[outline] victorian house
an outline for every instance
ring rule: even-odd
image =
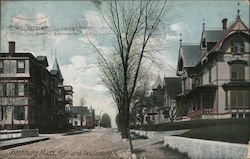
[[[240,118],[244,118],[249,117],[250,113],[250,52],[249,43],[250,35],[249,37],[250,30],[241,19],[238,10],[238,15],[231,25],[227,25],[227,20],[225,17],[222,21],[222,27],[218,30],[214,30],[206,29],[204,22],[200,42],[199,44],[184,44],[180,39],[179,55],[178,59],[177,74],[182,80],[182,93],[177,96],[177,119],[196,119],[219,118],[229,118],[233,117]]]
[[[35,57],[30,53],[19,53],[15,52],[15,42],[9,42],[9,53],[0,53],[0,122],[2,129],[34,128],[45,129],[56,129],[64,127],[66,121],[64,117],[65,109],[63,79],[58,63],[56,59],[52,70],[48,72],[48,62],[46,56],[39,56]]]
[[[179,77],[165,77],[162,81],[159,75],[158,76],[152,88],[151,98],[154,105],[150,109],[147,114],[146,119],[147,123],[159,123],[172,122],[177,119],[176,118],[176,99],[177,95],[181,93],[181,78]]]

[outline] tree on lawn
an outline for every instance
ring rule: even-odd
[[[129,118],[130,107],[135,92],[136,92],[141,69],[144,61],[149,60],[154,61],[154,54],[157,50],[158,46],[152,45],[154,43],[150,40],[159,35],[159,31],[160,25],[165,21],[166,1],[154,1],[150,0],[132,1],[127,2],[114,0],[116,1],[109,1],[104,3],[108,4],[103,8],[108,10],[104,12],[101,6],[98,7],[100,14],[113,34],[115,40],[113,44],[113,52],[108,55],[104,55],[97,47],[94,42],[90,41],[90,42],[96,49],[100,56],[99,60],[99,64],[101,72],[101,77],[103,81],[116,103],[118,108],[121,127],[121,132],[122,138],[128,138]]]
[[[101,123],[100,124],[102,127],[109,128],[111,127],[111,120],[110,116],[106,113],[104,113],[101,118]]]

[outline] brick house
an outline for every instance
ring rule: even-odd
[[[9,53],[0,53],[0,122],[2,129],[34,128],[45,129],[53,129],[63,127],[65,124],[63,115],[65,111],[63,81],[59,66],[56,59],[53,69],[50,71],[47,70],[48,64],[46,56],[41,56],[35,57],[30,53],[15,53],[15,42],[9,42]]]

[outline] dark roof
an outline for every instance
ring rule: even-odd
[[[203,32],[205,36],[207,42],[217,42],[223,37],[224,33],[224,31],[222,30],[204,30]]]
[[[63,77],[61,73],[60,68],[58,64],[57,58],[55,58],[55,61],[53,67],[51,71],[55,72],[56,71],[57,72],[60,79],[63,80]]]
[[[182,49],[183,65],[185,67],[195,67],[199,62],[203,55],[201,52],[200,47],[200,45],[181,45]]]
[[[182,81],[180,77],[166,77],[164,78],[165,90],[168,95],[169,96],[173,99],[177,97],[176,96],[182,92]]]
[[[77,114],[88,114],[89,112],[88,108],[87,107],[79,106],[73,106],[71,109],[72,113]]]
[[[46,56],[37,56],[36,59],[41,62],[42,62],[42,64],[46,67],[48,67],[48,63],[47,58]]]
[[[29,57],[33,59],[34,60],[38,60],[30,53],[13,53],[15,54],[11,54],[11,58],[12,57]],[[0,57],[6,57],[10,56],[10,54],[11,53],[0,53]]]

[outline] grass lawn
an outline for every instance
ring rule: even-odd
[[[189,129],[191,130],[179,136],[187,137],[192,138],[204,139],[211,140],[229,142],[236,143],[240,143],[247,144],[250,139],[250,118],[240,119],[232,118],[230,119],[219,119],[201,120],[197,120],[181,122],[168,123],[151,125],[135,125],[130,127],[133,129],[152,131],[169,131],[174,130]]]
[[[248,144],[248,142],[250,139],[250,128],[249,124],[245,123],[237,123],[239,124],[223,125],[214,126],[198,128],[192,129],[189,131],[181,135],[177,135],[179,136],[202,139],[220,141],[226,142],[237,143]]]

